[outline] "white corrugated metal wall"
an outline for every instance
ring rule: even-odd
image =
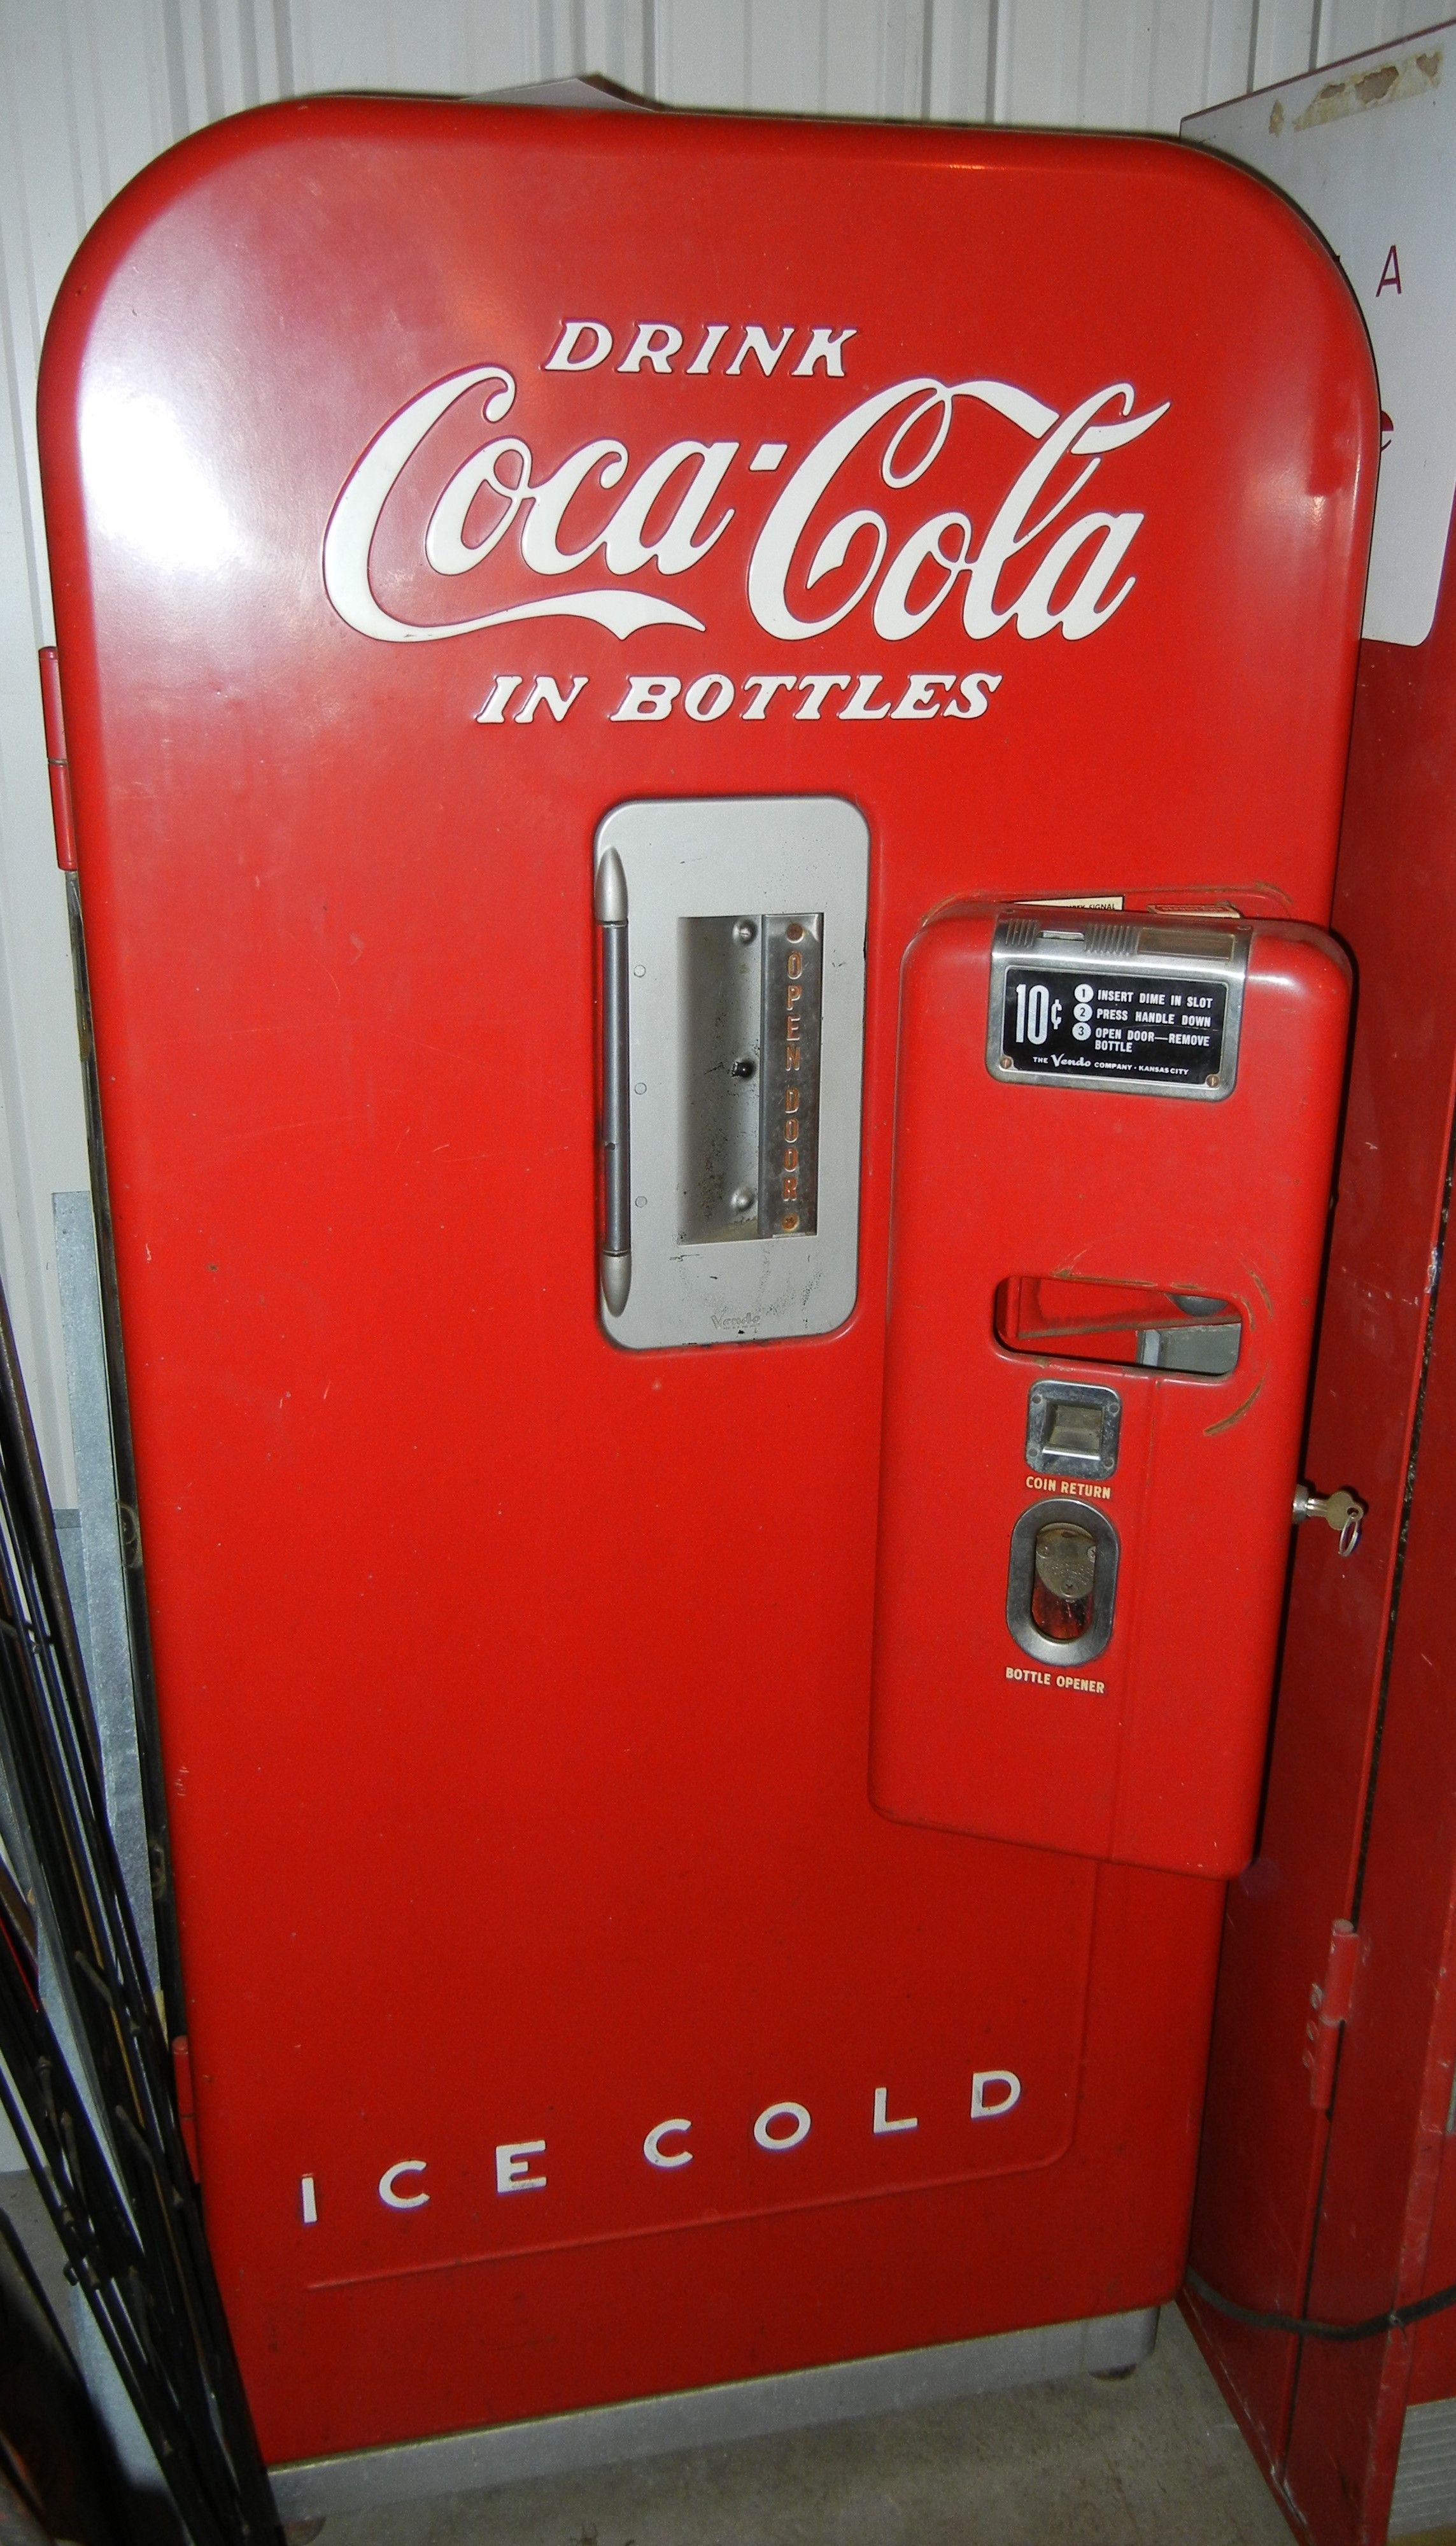
[[[1439,12],[1420,0],[0,0],[0,326],[7,386],[0,453],[0,1263],[34,1396],[37,1424],[57,1501],[74,1497],[52,1243],[50,1195],[87,1181],[62,892],[53,854],[35,656],[51,632],[38,482],[34,409],[36,368],[46,316],[76,242],[123,183],[167,145],[220,116],[279,96],[344,88],[470,92],[591,70],[670,104],[1173,131],[1189,111],[1417,30]]]

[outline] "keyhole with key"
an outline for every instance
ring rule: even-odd
[[[1339,1557],[1348,1558],[1358,1546],[1368,1506],[1347,1487],[1323,1496],[1310,1484],[1302,1483],[1296,1486],[1292,1516],[1296,1525],[1312,1519],[1322,1520],[1337,1536]]]

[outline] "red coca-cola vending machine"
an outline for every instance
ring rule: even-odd
[[[1178,145],[378,99],[301,102],[215,127],[147,170],[104,216],[65,282],[45,351],[42,427],[59,654],[53,755],[69,772],[186,1994],[181,2005],[208,2220],[246,2376],[285,2509],[579,2460],[1140,2357],[1182,2271],[1225,1883],[1250,1856],[1345,1051],[1349,973],[1327,928],[1377,446],[1370,358],[1346,286],[1302,221],[1261,185]]]

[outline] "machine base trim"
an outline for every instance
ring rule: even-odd
[[[751,2438],[1085,2373],[1114,2373],[1140,2364],[1154,2349],[1159,2310],[1155,2308],[1008,2333],[545,2418],[276,2467],[271,2472],[279,2515],[285,2521],[583,2470],[672,2451]]]

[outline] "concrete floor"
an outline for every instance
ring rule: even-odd
[[[328,2517],[318,2546],[1290,2546],[1290,2534],[1181,2319],[1167,2309],[1153,2358],[1122,2381],[1086,2377],[799,2433],[675,2454],[610,2469]],[[39,2263],[64,2323],[69,2296],[38,2195],[27,2177],[0,2176],[0,2199]]]
[[[318,2546],[1290,2546],[1290,2535],[1180,2317],[1167,2310],[1153,2358],[1126,2380],[1105,2383],[1090,2377],[803,2433],[682,2453],[626,2467],[329,2517]]]

